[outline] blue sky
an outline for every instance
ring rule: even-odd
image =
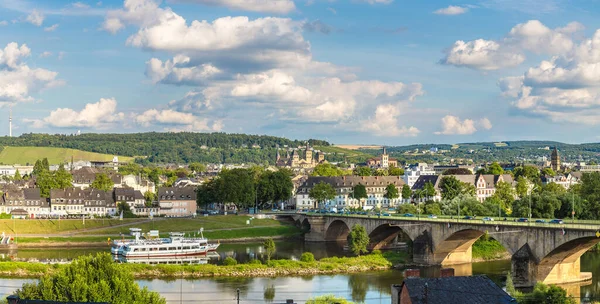
[[[573,143],[598,141],[600,114],[600,40],[599,1],[534,0],[412,1],[388,0],[190,0],[64,1],[0,0],[0,104],[2,111],[0,135],[8,134],[8,109],[13,110],[13,133],[43,132],[52,133],[99,132],[181,131],[265,134],[295,138],[321,138],[336,143],[401,144],[517,140],[554,140]]]

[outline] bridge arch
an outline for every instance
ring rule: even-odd
[[[392,225],[388,223],[378,226],[369,233],[370,244],[369,247],[373,250],[380,249],[385,247],[394,241],[398,235],[404,236],[408,239],[412,240],[404,230],[400,227],[396,225]]]
[[[308,232],[311,231],[311,226],[310,222],[308,218],[304,218],[304,219],[301,223],[301,228],[304,232]]]
[[[335,220],[329,224],[325,231],[325,241],[346,241],[347,237],[350,232],[350,228],[346,222],[338,219],[339,220]]]
[[[600,238],[591,236],[578,238],[566,242],[557,247],[540,260],[537,269],[536,281],[548,284],[575,282],[586,280],[591,278],[591,273],[580,273],[580,258],[584,253],[600,242]]]
[[[451,234],[447,237],[436,244],[433,253],[434,264],[448,265],[468,263],[472,262],[472,245],[485,234],[487,230],[483,231],[478,229],[462,229]],[[493,231],[490,237],[496,240],[512,255],[510,248],[502,237],[494,238]]]

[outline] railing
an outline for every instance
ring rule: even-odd
[[[533,220],[528,222],[517,222],[511,219],[506,221],[502,220],[485,221],[481,218],[472,219],[454,218],[443,217],[431,218],[424,216],[405,217],[401,215],[379,216],[379,214],[368,215],[346,214],[338,214],[306,213],[295,213],[298,214],[303,214],[313,216],[340,217],[347,218],[349,217],[354,218],[377,219],[398,221],[417,222],[451,223],[449,224],[458,223],[467,224],[484,225],[493,227],[498,226],[506,226],[529,227],[544,228],[567,229],[576,229],[585,230],[600,231],[600,222],[596,222],[596,224],[586,223],[569,223],[563,220],[565,224],[556,224],[547,222],[543,223],[537,223],[534,218]]]

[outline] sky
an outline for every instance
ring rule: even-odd
[[[377,144],[392,145],[521,140],[552,140],[571,143],[600,141],[600,13],[600,0],[472,0],[468,1],[406,0],[85,0],[0,0],[0,135],[8,135],[9,110],[13,117],[13,135],[28,133],[123,133],[157,131],[219,132],[276,135],[296,139],[317,138],[340,144]]]

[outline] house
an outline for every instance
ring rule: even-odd
[[[93,183],[96,178],[96,175],[100,173],[106,173],[113,182],[115,187],[122,187],[123,181],[123,177],[119,174],[115,172],[106,172],[96,168],[90,167],[83,167],[76,170],[71,171],[72,177],[73,179],[72,183],[74,187],[83,188],[88,188]]]
[[[127,187],[135,189],[133,190],[138,190],[142,193],[150,192],[155,193],[156,190],[154,182],[140,176],[141,175],[135,175],[132,174],[128,175],[122,176],[120,185],[115,187]]]
[[[366,161],[365,165],[371,168],[383,168],[385,169],[391,167],[398,167],[398,163],[397,159],[393,158],[390,158],[386,151],[385,147],[381,148],[383,149],[382,154],[378,157],[370,158]]]
[[[195,187],[166,187],[158,189],[158,201],[160,208],[160,214],[162,215],[174,217],[182,217],[195,215],[197,208]]]
[[[330,208],[334,207],[339,208],[354,208],[359,207],[365,209],[370,209],[378,207],[391,207],[396,206],[402,202],[401,198],[391,199],[385,198],[386,188],[389,184],[393,184],[397,189],[400,196],[404,182],[400,176],[344,176],[332,177],[310,176],[300,186],[296,192],[295,199],[297,209],[312,209],[322,207]],[[317,202],[313,200],[309,197],[310,190],[320,182],[329,183],[336,191],[336,197],[332,200],[324,203],[324,206],[317,206]],[[365,200],[361,201],[351,198],[353,187],[360,184],[364,185],[367,191],[368,196]]]
[[[111,192],[107,192],[91,188],[69,188],[65,189],[52,189],[50,193],[50,198],[51,214],[56,215],[94,215],[98,216],[113,215],[116,213],[116,205]]]
[[[34,218],[47,216],[50,210],[49,205],[46,199],[40,197],[40,188],[28,188],[20,189],[12,187],[14,188],[6,189],[2,195],[2,199],[0,202],[0,213],[12,214],[13,215],[19,214],[18,218],[25,217]]]
[[[114,201],[118,203],[123,202],[127,203],[131,209],[135,208],[139,206],[140,207],[145,206],[146,201],[144,196],[139,190],[135,190],[132,188],[114,188],[113,193]]]
[[[436,175],[434,168],[426,163],[418,163],[418,164],[411,166],[405,170],[403,177],[404,181],[411,189],[421,175]]]
[[[510,174],[495,175],[489,174],[479,174],[477,175],[447,175],[425,176],[420,176],[413,186],[412,188],[413,192],[423,189],[428,182],[434,185],[434,188],[436,192],[433,197],[419,197],[420,201],[428,200],[441,201],[441,181],[443,177],[452,176],[460,181],[474,186],[476,191],[476,197],[481,203],[487,198],[493,196],[496,190],[496,186],[501,182],[505,182],[514,187],[514,180]]]
[[[544,185],[546,185],[550,183],[555,183],[565,188],[565,189],[569,189],[572,185],[577,184],[579,183],[582,173],[580,172],[573,172],[566,175],[547,176],[547,175],[541,177],[542,183]]]
[[[437,278],[430,278],[408,277],[399,285],[392,285],[392,304],[462,304],[466,303],[473,304],[516,304],[517,301],[491,280],[484,275],[477,275],[475,276],[453,276]]]
[[[21,176],[25,175],[29,175],[31,174],[33,170],[33,166],[10,165],[9,165],[0,165],[0,176],[8,176],[13,177],[17,171],[18,171]]]

